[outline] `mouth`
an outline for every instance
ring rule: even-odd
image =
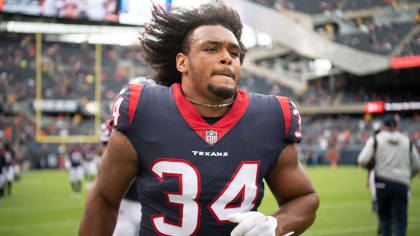
[[[231,70],[227,69],[222,69],[224,70],[218,70],[213,72],[212,75],[220,75],[232,78],[234,80],[236,79],[235,75]]]

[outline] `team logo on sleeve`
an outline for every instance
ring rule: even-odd
[[[217,131],[209,130],[211,131],[206,131],[206,142],[211,145],[217,142]]]

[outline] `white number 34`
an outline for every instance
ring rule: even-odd
[[[179,222],[169,222],[166,218],[165,214],[159,214],[152,216],[152,223],[156,232],[163,235],[196,235],[200,222],[201,205],[198,201],[201,191],[201,177],[196,167],[191,163],[185,160],[179,159],[171,159],[163,158],[155,161],[152,165],[151,169],[153,174],[163,183],[165,176],[178,176],[180,184],[178,192],[165,193],[168,204],[180,207],[180,217]],[[247,211],[252,209],[255,205],[258,193],[257,181],[260,163],[259,161],[243,161],[239,166],[230,180],[222,190],[211,203],[207,206],[215,218],[217,222],[221,223],[228,222],[227,217],[230,213]]]

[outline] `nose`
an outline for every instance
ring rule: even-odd
[[[224,49],[223,51],[222,49],[222,54],[220,59],[220,63],[223,64],[231,65],[233,59],[232,58],[228,50]]]

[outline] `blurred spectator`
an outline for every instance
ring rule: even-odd
[[[336,42],[355,48],[359,50],[382,55],[389,55],[392,51],[409,32],[416,26],[414,22],[394,23],[389,23],[375,24],[372,22],[368,22],[364,24],[360,22],[360,26],[362,33],[355,33],[343,35],[337,34],[335,40]]]
[[[35,39],[34,35],[0,33],[0,143],[9,142],[14,146],[20,161],[31,161],[34,167],[46,167],[45,154],[51,152],[57,152],[58,144],[40,144],[35,141],[35,125],[34,110],[29,108],[27,112],[13,112],[10,106],[34,102],[36,89]],[[324,78],[310,81],[304,94],[297,97],[290,88],[267,77],[256,75],[245,70],[241,71],[241,79],[240,88],[252,92],[292,97],[303,106],[327,106],[378,100],[385,101],[420,101],[417,79],[420,68],[389,71],[363,77],[362,78],[344,73],[332,78]],[[44,41],[42,47],[42,97],[49,99],[64,99],[75,100],[85,103],[95,100],[95,46],[84,43],[80,44]],[[326,162],[326,154],[333,139],[338,157],[342,150],[361,148],[371,133],[372,121],[359,116],[344,116],[302,117],[304,135],[301,147],[303,154],[308,160],[312,157],[318,157],[318,163]],[[134,47],[102,45],[102,73],[101,82],[102,114],[105,116],[109,114],[107,103],[111,101],[119,90],[131,79],[140,76],[152,76],[151,71],[143,60],[141,51]],[[75,113],[42,113],[41,134],[65,137],[72,135],[94,135],[94,117],[82,115],[79,110]],[[420,129],[418,118],[405,117],[401,122],[401,129],[418,141]],[[291,73],[305,70],[305,66],[295,62],[296,56],[288,56],[286,63],[280,64],[282,69],[286,69]],[[273,68],[279,67],[275,59],[264,63]],[[420,141],[416,142],[420,148]],[[412,38],[418,39],[418,35]]]
[[[403,48],[396,53],[395,57],[403,57],[420,55],[420,32],[417,32],[417,33],[413,35],[408,43],[404,44]],[[418,15],[420,19],[420,15],[418,13]]]
[[[407,212],[410,184],[411,179],[416,175],[420,169],[420,161],[417,149],[411,147],[409,138],[398,131],[398,120],[393,113],[384,117],[382,129],[378,134],[370,138],[362,150],[358,158],[358,163],[365,167],[373,160],[375,175],[376,196],[378,203],[378,211],[380,222],[380,227],[381,235],[386,236],[390,236],[393,231],[396,236],[405,236],[407,224]]]

